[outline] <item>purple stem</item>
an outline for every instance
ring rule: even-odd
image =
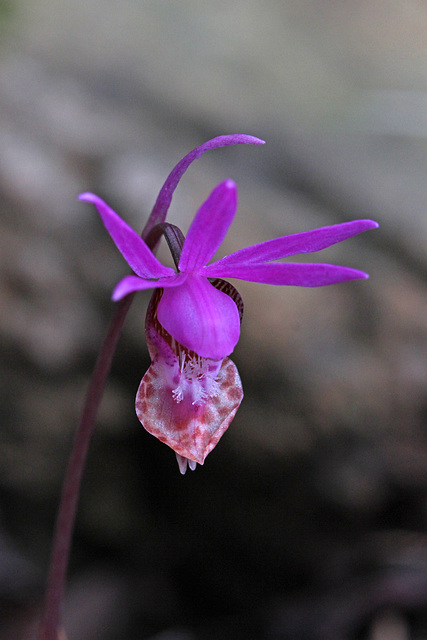
[[[80,422],[75,435],[73,446],[63,484],[62,492],[56,521],[44,602],[37,640],[58,640],[61,608],[71,547],[71,541],[73,533],[82,477],[92,434],[94,430],[96,417],[117,344],[126,318],[135,294],[130,294],[117,303],[105,338],[98,356],[86,396]],[[148,221],[141,235],[150,248],[154,250],[154,243],[147,238],[149,232]],[[149,220],[153,219],[151,214]]]
[[[75,436],[74,443],[63,485],[62,493],[57,518],[51,555],[43,612],[38,635],[39,640],[58,640],[61,604],[64,590],[72,537],[81,481],[91,437],[94,429],[96,415],[102,398],[105,384],[119,337],[128,311],[135,295],[131,294],[119,302],[116,307],[96,363],[90,384],[86,396],[80,423]]]

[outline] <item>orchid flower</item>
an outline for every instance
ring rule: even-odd
[[[294,255],[318,251],[379,225],[371,220],[357,220],[281,237],[242,249],[214,262],[210,262],[225,237],[237,210],[237,185],[229,178],[218,185],[199,209],[184,240],[179,230],[172,233],[177,239],[174,256],[177,271],[161,264],[142,238],[99,197],[90,193],[81,194],[80,199],[95,205],[111,237],[133,272],[118,283],[113,292],[113,300],[117,301],[131,293],[151,288],[155,289],[146,316],[146,337],[152,363],[139,386],[136,401],[136,412],[145,429],[170,446],[176,453],[181,473],[185,473],[188,464],[193,470],[197,463],[202,464],[231,422],[243,398],[242,386],[236,366],[229,358],[239,339],[243,305],[237,290],[222,278],[231,278],[273,285],[315,287],[369,277],[366,273],[352,268],[320,263],[287,263],[275,261]],[[182,174],[193,160],[206,150],[215,146],[244,143],[263,144],[261,140],[247,136],[223,136],[194,150],[171,173],[161,192],[168,195],[168,201],[164,208],[165,215],[175,188]],[[163,225],[162,230],[166,229],[173,225]]]

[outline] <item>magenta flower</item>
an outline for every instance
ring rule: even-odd
[[[191,469],[202,463],[231,422],[244,395],[237,369],[228,357],[238,342],[243,305],[237,291],[222,278],[235,278],[263,284],[314,287],[368,277],[367,273],[351,268],[319,263],[284,263],[275,261],[292,255],[318,251],[378,225],[370,220],[358,220],[282,237],[241,249],[215,262],[208,264],[221,244],[234,217],[237,207],[237,188],[233,180],[226,180],[217,186],[197,212],[183,244],[180,256],[176,256],[177,271],[162,265],[141,237],[134,231],[100,198],[90,193],[82,194],[80,199],[94,204],[114,242],[135,274],[124,277],[114,289],[113,299],[118,300],[135,291],[156,288],[149,306],[146,322],[146,335],[152,363],[142,381],[137,394],[136,409],[138,417],[146,429],[175,450],[181,472],[185,472],[188,462]],[[192,161],[207,149],[226,144],[252,143],[263,144],[260,140],[247,136],[222,136],[196,149],[179,163],[166,182],[156,204],[163,209],[161,222],[165,216],[174,190],[181,176]]]

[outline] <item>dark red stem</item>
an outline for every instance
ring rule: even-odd
[[[103,395],[104,388],[110,369],[114,353],[128,311],[130,307],[134,296],[131,294],[119,302],[116,307],[96,363],[90,384],[86,396],[80,423],[76,433],[73,446],[64,481],[60,504],[57,517],[42,617],[39,629],[38,640],[58,640],[61,604],[64,590],[72,536],[82,476],[92,433],[94,429],[96,415]]]
[[[69,558],[82,477],[91,438],[95,425],[95,421],[114,354],[127,315],[135,294],[130,294],[117,304],[93,371],[91,382],[86,395],[81,418],[76,434],[65,477],[56,521],[44,602],[37,640],[58,640],[61,609]],[[164,232],[163,228],[157,230],[150,225],[154,213],[152,213],[142,235],[149,247],[154,250],[161,236]],[[151,229],[151,237],[148,237],[147,229]],[[176,243],[180,240],[178,233]]]

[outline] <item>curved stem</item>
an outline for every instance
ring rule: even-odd
[[[58,640],[58,631],[62,598],[64,590],[72,537],[81,481],[91,437],[94,429],[96,415],[102,398],[105,384],[111,365],[116,346],[127,314],[134,297],[132,293],[117,304],[105,338],[98,357],[87,393],[79,426],[77,430],[63,485],[62,493],[57,518],[51,555],[43,612],[38,635],[39,640]]]
[[[37,640],[58,640],[61,606],[65,584],[81,482],[91,438],[95,425],[96,417],[117,344],[128,312],[135,294],[129,294],[117,304],[95,365],[90,384],[86,395],[80,422],[75,435],[73,446],[64,480],[55,528],[44,602]],[[148,237],[147,224],[142,235],[151,249],[155,250],[156,238],[160,238],[156,229],[152,229],[152,238]]]

